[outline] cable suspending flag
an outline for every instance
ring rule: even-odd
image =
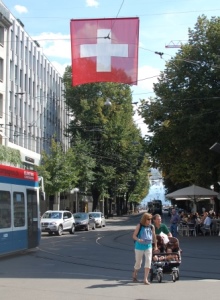
[[[116,82],[137,85],[138,61],[139,26],[139,18],[118,18],[96,19],[81,19],[71,20],[70,26],[71,36],[72,68],[72,85],[75,86],[82,84],[94,82]]]

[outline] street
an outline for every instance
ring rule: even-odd
[[[135,225],[140,221],[140,215],[131,215],[107,220],[106,227],[87,232],[77,231],[73,236],[66,232],[60,237],[43,234],[39,249],[18,255],[0,259],[0,275],[1,279],[0,292],[2,299],[33,299],[55,300],[60,299],[82,299],[86,300],[105,299],[124,299],[143,300],[170,299],[175,294],[178,299],[203,299],[207,298],[211,300],[219,299],[220,277],[220,257],[219,252],[220,236],[179,237],[180,244],[182,251],[182,262],[180,266],[180,281],[172,282],[170,275],[165,274],[162,283],[158,283],[156,278],[149,287],[142,282],[133,283],[131,279],[134,262],[134,256],[132,235]],[[139,279],[143,281],[143,268],[139,273]],[[167,217],[164,213],[164,218],[167,223]]]

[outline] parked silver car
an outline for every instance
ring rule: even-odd
[[[72,234],[74,234],[75,230],[75,220],[71,212],[63,210],[59,210],[55,211],[50,210],[45,212],[41,218],[41,231],[44,232],[48,232],[50,236],[54,233],[55,233],[60,236],[62,235],[63,231],[68,231]]]
[[[83,230],[89,231],[91,227],[94,231],[96,227],[96,226],[94,218],[89,218],[89,214],[88,213],[78,212],[80,213],[75,213],[73,214],[76,224],[75,222],[75,226],[76,230],[85,229]]]
[[[106,222],[104,214],[101,212],[90,212],[89,215],[90,218],[94,218],[95,219],[96,227],[104,227],[106,226]]]

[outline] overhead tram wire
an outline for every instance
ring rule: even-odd
[[[162,59],[163,54],[164,55],[167,55],[171,57],[172,57],[172,55],[165,53],[148,49],[141,47],[138,48],[141,49],[157,54],[159,54]],[[190,13],[210,11],[215,11],[220,10],[220,9],[215,9],[211,10],[195,11],[175,12],[175,14],[177,14]],[[63,40],[69,41],[69,39],[67,38],[65,39],[38,39],[38,41],[56,41]],[[169,13],[169,12],[167,13],[148,14],[143,15],[139,15],[140,18],[140,16],[157,15],[161,15],[174,14],[174,12]],[[198,62],[196,61],[184,59],[177,59],[180,60],[185,61],[185,62],[198,65]],[[124,0],[123,0],[117,13],[116,18],[118,18],[118,16],[124,4]],[[139,79],[138,82],[141,81],[149,79],[160,76],[161,75],[155,75],[155,76],[143,78],[144,79]],[[49,19],[52,17],[35,17],[38,18],[45,18]],[[66,19],[64,18],[63,18],[57,17],[57,19]],[[110,38],[109,35],[105,37],[102,38]],[[29,18],[27,17],[23,17],[27,19]],[[114,25],[114,23],[113,22],[112,29]],[[56,18],[56,17],[53,17],[53,19]],[[98,37],[93,37],[96,38]],[[8,42],[10,42],[9,40]],[[216,67],[217,69],[217,66]]]
[[[217,12],[215,11],[220,11],[220,8],[215,8],[217,9],[212,9],[196,10],[186,11],[182,11],[174,12],[176,11],[171,12],[159,13],[155,13],[141,14],[136,17],[139,17],[147,16],[164,15],[172,15],[185,14],[198,13],[213,12],[211,11]],[[22,19],[27,19],[25,20],[32,19],[30,20],[37,19],[51,19],[68,20],[72,17],[59,17],[61,16],[54,17],[44,17],[38,16],[40,17],[35,17],[31,16],[31,17],[26,16],[22,16]],[[124,0],[123,0],[116,17],[118,17],[118,15],[121,9],[124,4]],[[106,16],[104,16],[101,18],[106,18]]]
[[[117,14],[115,18],[116,19],[117,19],[121,10],[124,3],[124,0],[122,0],[122,2],[119,9]],[[111,30],[112,30],[114,25],[116,21],[117,20],[115,20],[112,25],[111,29],[108,35],[109,37]]]

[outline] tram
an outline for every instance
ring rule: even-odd
[[[40,208],[39,210],[40,198],[39,179],[36,171],[28,170],[0,164],[0,256],[6,255],[25,250],[34,248],[38,246],[41,238],[40,219]]]
[[[153,209],[152,213],[153,215],[158,214],[162,215],[162,201],[160,200],[154,200],[152,201],[153,205]]]
[[[160,200],[154,200],[149,202],[148,203],[148,212],[154,215],[157,214],[163,215],[162,214],[162,201]]]

